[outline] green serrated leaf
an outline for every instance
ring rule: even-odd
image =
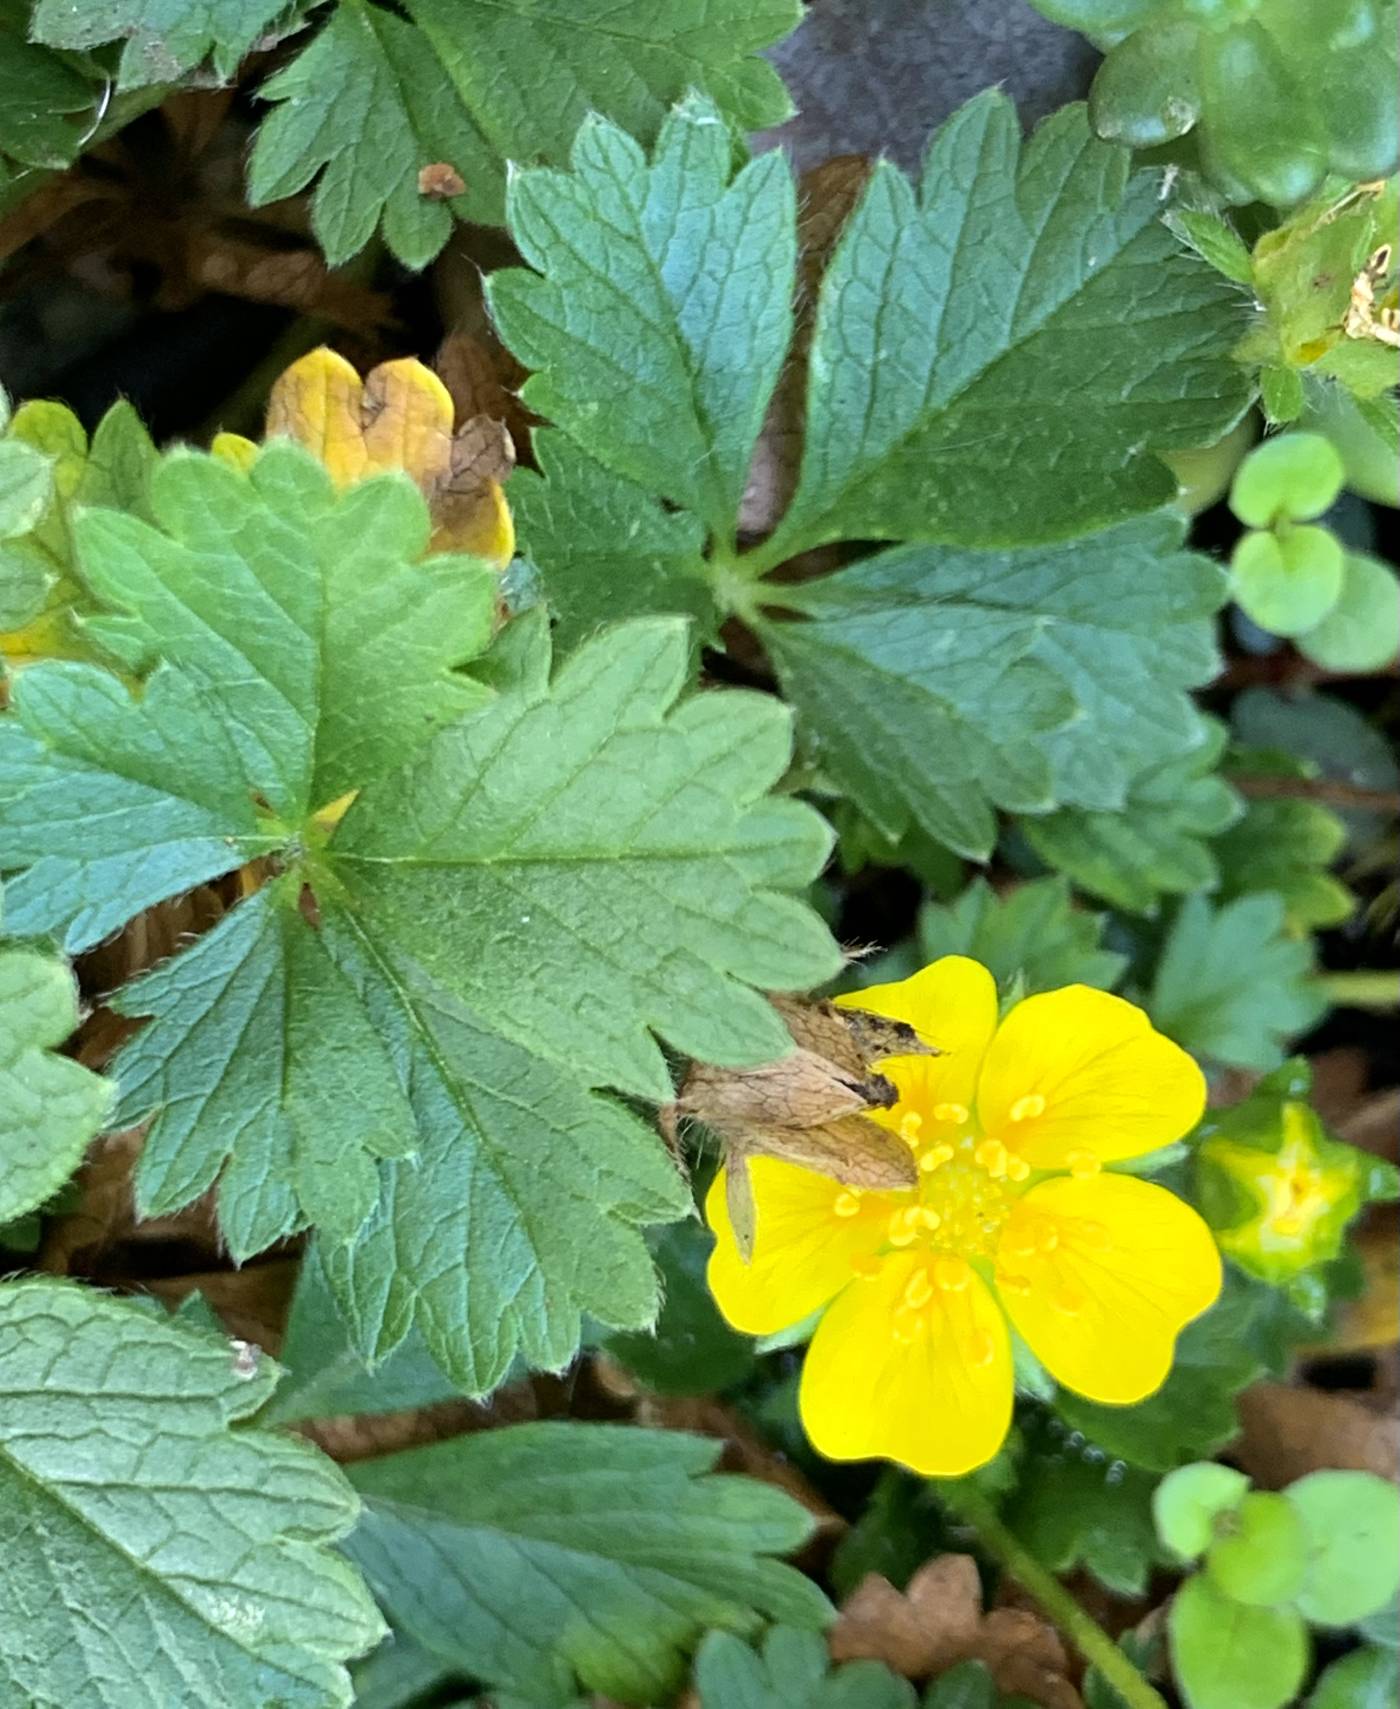
[[[1247,802],[1243,817],[1214,842],[1214,853],[1220,869],[1220,892],[1223,900],[1259,892],[1274,892],[1284,900],[1288,925],[1295,930],[1312,930],[1340,924],[1352,914],[1356,901],[1346,886],[1326,871],[1340,855],[1346,841],[1346,827],[1337,814],[1319,803],[1292,799],[1254,799]]]
[[[33,39],[59,48],[85,50],[116,40],[124,41],[118,76],[122,89],[172,82],[209,56],[216,77],[229,80],[262,31],[290,10],[289,0],[86,0],[78,7],[69,0],[38,0],[31,25]]]
[[[732,1329],[720,1314],[705,1280],[705,1268],[714,1242],[697,1220],[686,1220],[661,1229],[652,1246],[661,1279],[662,1306],[653,1331],[603,1337],[602,1347],[646,1387],[661,1394],[695,1395],[712,1394],[742,1381],[753,1372],[756,1357],[753,1339]]]
[[[1167,514],[1127,522],[1067,545],[998,552],[898,547],[816,581],[770,590],[773,601],[806,617],[801,624],[762,619],[757,626],[828,770],[887,835],[899,836],[911,821],[964,854],[985,857],[994,835],[993,805],[1034,813],[1062,800],[1094,808],[1119,808],[1135,774],[1199,743],[1201,722],[1182,690],[1211,677],[1218,664],[1208,619],[1226,597],[1220,571],[1204,559],[1177,551],[1184,525],[1180,517]]]
[[[122,1090],[115,1122],[128,1127],[160,1111],[142,1150],[135,1177],[138,1214],[155,1217],[186,1204],[218,1182],[220,1227],[233,1258],[242,1261],[309,1223],[334,1240],[350,1240],[378,1202],[380,1183],[374,1160],[413,1148],[413,1116],[390,1059],[351,980],[298,908],[299,879],[257,893],[184,952],[124,987],[112,1001],[118,1013],[152,1018],[120,1054],[115,1066]]]
[[[28,532],[42,516],[52,498],[52,467],[48,458],[39,450],[18,438],[0,439],[0,539],[7,539]]]
[[[98,111],[103,85],[62,55],[29,39],[29,7],[25,0],[0,0],[0,190],[11,180],[4,156],[28,168],[58,168],[68,165],[77,155],[86,128],[82,117]]]
[[[815,1633],[780,1627],[768,1633],[758,1653],[729,1632],[711,1632],[700,1646],[695,1659],[695,1679],[702,1709],[915,1709],[914,1689],[877,1660],[856,1661],[831,1669],[824,1640]]]
[[[987,966],[1003,989],[1020,974],[1027,992],[1046,991],[1077,982],[1112,990],[1126,966],[1126,957],[1100,947],[1103,918],[1075,910],[1067,880],[1052,877],[1023,884],[1000,896],[984,880],[976,879],[949,905],[926,902],[920,912],[917,931],[923,963],[951,954],[967,955]]]
[[[569,648],[615,618],[621,607],[634,614],[679,613],[695,618],[698,640],[714,640],[719,616],[707,577],[704,528],[694,515],[666,509],[643,488],[596,463],[555,429],[537,430],[532,443],[539,470],[519,469],[511,478],[508,495],[522,547],[540,572],[545,595],[556,620],[556,642]]]
[[[751,1633],[763,1617],[815,1629],[830,1613],[815,1584],[769,1557],[798,1548],[810,1532],[810,1518],[789,1495],[749,1479],[707,1476],[721,1445],[678,1433],[562,1422],[525,1425],[474,1435],[360,1464],[351,1474],[365,1501],[365,1515],[346,1545],[392,1620],[431,1652],[491,1686],[519,1692],[545,1709],[571,1702],[580,1686],[638,1705],[668,1696],[679,1683],[684,1655],[707,1626]]]
[[[1216,888],[1220,874],[1209,839],[1226,829],[1245,809],[1240,797],[1216,771],[1227,740],[1224,728],[1211,719],[1203,719],[1203,741],[1192,753],[1147,769],[1131,782],[1123,812],[1095,813],[1072,808],[1022,821],[1018,828],[1041,861],[1064,872],[1080,888],[1132,913],[1152,913],[1161,896]]]
[[[1154,1478],[1133,1466],[1110,1465],[1075,1454],[1028,1454],[1005,1516],[1013,1533],[1041,1563],[1060,1576],[1082,1567],[1114,1594],[1126,1597],[1145,1596],[1151,1573],[1165,1558],[1154,1533],[1151,1505]]]
[[[337,1308],[316,1244],[311,1244],[302,1258],[278,1357],[285,1374],[274,1397],[262,1414],[263,1422],[280,1424],[328,1416],[352,1416],[408,1410],[457,1397],[460,1391],[446,1379],[418,1334],[412,1331],[392,1354],[371,1368],[356,1350]]]
[[[129,1118],[154,1117],[137,1183],[143,1207],[175,1208],[218,1181],[224,1235],[239,1256],[311,1221],[324,1229],[327,1270],[362,1355],[385,1357],[416,1325],[457,1388],[479,1394],[501,1379],[516,1351],[556,1369],[574,1353],[584,1310],[615,1328],[642,1328],[656,1316],[657,1283],[637,1224],[677,1217],[689,1199],[655,1132],[591,1088],[610,1085],[662,1100],[672,1086],[656,1034],[691,1054],[736,1065],[781,1055],[787,1035],[754,987],[804,990],[833,975],[841,959],[818,919],[794,898],[825,861],[830,835],[807,806],[765,796],[789,761],[789,719],[771,697],[729,692],[681,700],[691,648],[682,623],[656,620],[607,630],[549,677],[548,636],[540,622],[521,619],[525,645],[492,649],[484,682],[448,670],[487,639],[496,578],[469,558],[419,559],[428,528],[421,498],[399,479],[370,482],[338,497],[304,452],[274,445],[245,477],[189,452],[171,456],[151,486],[159,527],[96,510],[81,519],[85,574],[138,622],[163,660],[139,699],[93,666],[49,663],[26,669],[0,731],[0,864],[20,870],[9,891],[15,927],[93,943],[144,907],[261,854],[272,876],[197,943],[116,996],[115,1007],[153,1019],[115,1064]]]
[[[1014,107],[991,90],[956,112],[931,145],[919,195],[893,165],[879,163],[825,273],[812,342],[805,445],[797,494],[767,555],[772,560],[833,538],[916,538],[988,544],[1052,540],[1170,501],[1176,484],[1148,450],[1212,444],[1244,410],[1243,377],[1223,359],[1223,350],[1242,329],[1245,305],[1234,287],[1181,246],[1161,221],[1160,186],[1153,173],[1130,174],[1128,153],[1093,138],[1082,106],[1069,107],[1042,124],[1023,150]]]
[[[1311,944],[1285,935],[1285,901],[1270,891],[1240,898],[1217,908],[1200,896],[1189,898],[1180,909],[1160,956],[1149,1002],[1149,1012],[1159,1028],[1196,1055],[1237,1066],[1270,1069],[1280,1064],[1285,1043],[1313,1026],[1326,1011],[1326,1001],[1312,980],[1313,956]]]
[[[52,1054],[78,1023],[77,984],[67,968],[49,956],[25,949],[0,947],[0,1224],[7,1224],[42,1205],[73,1173],[111,1106],[111,1085],[69,1058]]]
[[[34,1278],[0,1286],[0,1529],[13,1577],[0,1623],[0,1692],[9,1702],[79,1709],[143,1709],[188,1701],[193,1681],[201,1701],[246,1704],[273,1701],[300,1709],[340,1709],[352,1700],[345,1660],[373,1646],[384,1627],[354,1570],[327,1547],[354,1524],[358,1502],[338,1470],[304,1441],[249,1427],[248,1421],[273,1390],[277,1368],[264,1359],[250,1369],[236,1362],[228,1342],[64,1281]]]
[[[519,172],[510,183],[508,218],[515,242],[536,273],[513,269],[493,276],[489,294],[492,311],[514,353],[535,370],[521,396],[615,472],[701,517],[719,538],[731,537],[759,429],[791,336],[796,254],[796,213],[793,181],[780,152],[759,157],[730,181],[733,145],[716,107],[699,99],[681,104],[666,120],[650,164],[637,143],[607,121],[588,120],[575,140],[568,172]]]
[[[675,620],[650,619],[610,628],[571,656],[546,688],[509,695],[432,741],[417,759],[361,797],[335,840],[335,866],[354,908],[507,1035],[599,1080],[656,1100],[671,1097],[671,1081],[649,1027],[690,1056],[736,1066],[783,1053],[787,1038],[768,1005],[735,981],[781,990],[809,988],[836,974],[841,958],[806,907],[785,894],[814,878],[829,850],[829,834],[813,812],[797,801],[764,798],[789,760],[789,717],[772,698],[735,691],[680,700],[689,655],[685,627]],[[465,813],[459,803],[469,787],[479,810]]]
[[[668,106],[692,88],[707,90],[741,129],[776,123],[790,111],[780,80],[757,53],[792,30],[799,16],[794,0],[766,0],[758,7],[735,0],[665,0],[660,4],[581,0],[562,8],[555,0],[410,0],[407,19],[360,1],[339,5],[311,44],[262,88],[263,97],[279,104],[258,135],[250,168],[249,197],[255,206],[295,193],[320,175],[312,204],[312,225],[331,262],[343,261],[362,247],[380,224],[389,247],[409,266],[423,266],[443,247],[454,215],[492,224],[503,219],[508,162],[563,161],[585,117],[602,112],[645,143],[656,135]],[[452,167],[464,185],[447,204],[419,193],[418,174],[433,163]]]

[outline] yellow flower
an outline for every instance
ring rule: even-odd
[[[887,1060],[880,1068],[900,1092],[895,1107],[874,1117],[900,1132],[919,1158],[918,1188],[859,1193],[794,1165],[761,1156],[751,1161],[758,1222],[752,1263],[741,1259],[726,1217],[723,1180],[709,1194],[706,1213],[718,1239],[707,1273],[725,1318],[748,1334],[774,1334],[826,1306],[807,1353],[799,1397],[804,1427],[815,1447],[831,1459],[891,1458],[926,1476],[959,1476],[992,1458],[1007,1434],[1013,1401],[1011,1325],[1061,1384],[1099,1402],[1128,1405],[1155,1391],[1168,1374],[1179,1330],[1215,1302],[1221,1283],[1221,1258],[1197,1212],[1159,1186],[1102,1167],[1151,1152],[1190,1131],[1202,1114],[1206,1090],[1199,1068],[1131,1003],[1097,990],[1075,985],[1018,1002],[999,1023],[995,983],[984,966],[962,957],[945,957],[904,982],[860,991],[847,1002],[911,1024],[945,1055]]]
[[[413,358],[381,363],[363,381],[351,363],[323,346],[300,358],[282,373],[270,389],[265,437],[289,436],[312,452],[325,466],[339,488],[390,469],[407,472],[427,498],[434,523],[431,552],[469,552],[503,568],[513,556],[515,540],[511,515],[501,485],[513,454],[505,429],[480,417],[454,433],[454,403],[440,376]],[[245,471],[257,456],[258,446],[240,435],[220,433],[210,447],[214,455]]]

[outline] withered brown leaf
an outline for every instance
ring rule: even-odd
[[[876,1071],[876,1064],[891,1057],[939,1053],[907,1024],[829,1002],[771,998],[794,1040],[795,1050],[782,1058],[739,1071],[702,1064],[693,1064],[677,1100],[676,1113],[700,1121],[719,1137],[725,1149],[727,1206],[739,1251],[747,1259],[752,1253],[756,1216],[747,1162],[755,1155],[771,1156],[818,1171],[847,1186],[877,1190],[913,1186],[918,1174],[910,1148],[898,1135],[868,1119],[866,1111],[891,1108],[898,1096],[892,1081]]]

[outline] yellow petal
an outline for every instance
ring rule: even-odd
[[[363,438],[370,473],[396,469],[407,472],[427,495],[447,477],[451,459],[454,405],[445,385],[433,371],[411,357],[378,364],[365,378],[361,408],[364,421]]]
[[[443,493],[433,506],[435,527],[429,551],[470,553],[499,568],[504,568],[514,555],[515,541],[513,519],[502,488],[498,482],[490,480],[478,491],[468,494]]]
[[[248,473],[256,459],[259,448],[255,442],[238,433],[220,432],[214,436],[210,446],[211,455],[241,473]]]
[[[1004,1317],[984,1282],[964,1266],[951,1287],[937,1283],[928,1256],[904,1253],[886,1259],[875,1277],[857,1280],[836,1299],[821,1320],[807,1355],[800,1387],[800,1411],[805,1431],[817,1451],[834,1460],[883,1458],[895,1461],[925,1476],[959,1476],[992,1459],[1006,1437],[1012,1413],[1013,1381],[1009,1337]]]
[[[941,958],[904,981],[866,988],[835,999],[838,1003],[909,1023],[924,1041],[944,1053],[936,1057],[895,1058],[883,1070],[901,1092],[898,1108],[883,1114],[887,1124],[898,1129],[902,1117],[911,1112],[920,1116],[926,1138],[936,1109],[969,1111],[973,1104],[978,1071],[996,1026],[997,1000],[994,978],[983,965],[959,955]]]
[[[1026,1194],[1003,1227],[996,1260],[1001,1299],[1016,1328],[1057,1381],[1094,1400],[1112,1404],[1134,1403],[1157,1389],[1168,1374],[1178,1332],[1214,1302],[1221,1287],[1221,1261],[1208,1227],[1195,1211],[1164,1188],[1130,1177],[1107,1174],[1088,1180],[1060,1178],[1044,1182]]]
[[[307,448],[324,464],[337,486],[344,487],[371,471],[361,416],[363,386],[356,370],[342,355],[322,346],[293,363],[278,377],[269,394],[265,438],[288,436]]]
[[[1196,1124],[1205,1108],[1205,1077],[1189,1055],[1153,1029],[1143,1010],[1109,993],[1077,985],[1023,1000],[1004,1018],[986,1055],[977,1091],[977,1106],[984,1130],[1037,1168],[1066,1168],[1077,1151],[1106,1162],[1140,1156],[1180,1138]]]
[[[870,1193],[856,1195],[823,1175],[772,1158],[756,1157],[749,1164],[756,1211],[756,1229],[752,1261],[746,1264],[737,1249],[725,1202],[725,1172],[721,1169],[706,1199],[706,1217],[718,1240],[708,1266],[708,1284],[724,1317],[737,1328],[749,1334],[770,1334],[799,1322],[828,1301],[855,1276],[855,1263],[872,1258],[885,1239],[890,1211],[913,1194]]]

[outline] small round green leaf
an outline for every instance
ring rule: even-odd
[[[1150,24],[1133,32],[1111,52],[1095,78],[1089,101],[1090,118],[1098,135],[1136,148],[1157,147],[1188,132],[1198,121],[1200,106],[1195,70],[1198,30],[1194,24],[1184,20]]]
[[[1347,1627],[1386,1604],[1400,1585],[1400,1489],[1385,1479],[1363,1471],[1323,1470],[1302,1478],[1285,1493],[1304,1524],[1308,1553],[1307,1574],[1295,1605],[1312,1624]]]
[[[1306,1626],[1293,1611],[1250,1607],[1223,1595],[1203,1573],[1184,1583],[1173,1601],[1167,1621],[1173,1673],[1190,1709],[1279,1709],[1296,1695],[1307,1672],[1310,1649]]]
[[[1296,636],[1316,627],[1338,602],[1343,586],[1345,555],[1339,540],[1324,527],[1299,526],[1282,535],[1264,531],[1247,533],[1237,544],[1231,560],[1234,596],[1242,609],[1257,625],[1279,636]]]
[[[1322,1674],[1308,1701],[1308,1709],[1393,1709],[1400,1696],[1400,1658],[1394,1650],[1368,1647],[1353,1652],[1330,1665]]]
[[[1164,1545],[1183,1560],[1195,1560],[1207,1550],[1214,1538],[1218,1517],[1235,1511],[1250,1489],[1250,1479],[1234,1468],[1211,1462],[1199,1462],[1180,1467],[1163,1479],[1153,1494],[1153,1514],[1159,1536]]]
[[[1306,1531],[1298,1513],[1283,1495],[1261,1492],[1246,1495],[1236,1511],[1219,1519],[1216,1538],[1207,1557],[1207,1571],[1217,1588],[1235,1600],[1252,1606],[1275,1607],[1289,1601],[1301,1587],[1308,1562]]]
[[[1392,662],[1400,648],[1400,582],[1391,566],[1363,553],[1350,553],[1345,556],[1343,584],[1338,602],[1318,626],[1298,637],[1298,650],[1326,669],[1345,672],[1378,670]]]
[[[1266,439],[1251,452],[1238,469],[1231,487],[1230,504],[1237,518],[1249,527],[1268,528],[1281,516],[1300,521],[1320,515],[1336,501],[1345,479],[1342,459],[1328,439],[1319,433],[1291,432]]]

